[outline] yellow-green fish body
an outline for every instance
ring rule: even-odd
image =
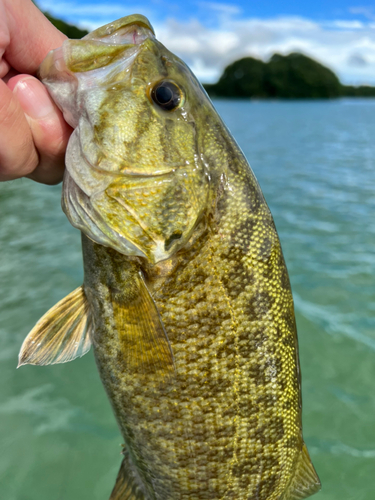
[[[302,438],[299,364],[293,301],[285,263],[272,217],[250,167],[194,76],[178,58],[155,40],[149,22],[141,16],[129,16],[93,32],[80,42],[66,41],[62,49],[50,54],[41,67],[41,76],[70,123],[76,127],[67,152],[67,172],[64,182],[63,207],[71,223],[83,231],[84,284],[45,315],[27,337],[20,353],[20,364],[44,364],[67,361],[85,353],[92,343],[100,375],[112,405],[124,439],[124,457],[111,500],[298,500],[314,494],[321,487]]]

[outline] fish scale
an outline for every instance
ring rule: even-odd
[[[173,392],[179,396],[171,398],[169,386],[164,397],[160,388],[155,394],[152,381],[150,399],[136,397],[129,387],[129,377],[125,378],[120,387],[111,385],[112,378],[104,375],[110,361],[97,356],[103,380],[109,394],[122,392],[124,401],[137,401],[137,418],[143,417],[138,439],[132,442],[136,454],[146,455],[145,462],[155,475],[175,485],[168,494],[161,486],[153,498],[179,499],[198,491],[206,491],[206,495],[198,498],[245,498],[257,494],[260,500],[279,498],[297,455],[297,442],[301,440],[295,340],[295,329],[283,320],[293,306],[289,282],[283,278],[283,258],[271,217],[263,202],[258,204],[260,211],[235,223],[232,212],[238,214],[246,203],[237,193],[243,192],[243,185],[227,180],[233,187],[214,226],[199,245],[199,252],[193,247],[178,265],[181,269],[164,278],[164,284],[154,296],[174,352],[177,374]],[[159,436],[160,418],[151,419],[162,398],[169,404],[162,406],[162,413],[173,412],[173,428]],[[121,264],[115,261],[98,281],[106,283]],[[134,418],[123,414],[123,406],[119,403],[121,428],[125,428]],[[168,450],[172,456],[162,467],[160,463],[153,464],[152,457],[166,455]],[[189,464],[178,468],[178,478],[170,477],[170,463]],[[222,477],[220,487],[212,488],[207,480],[209,476]],[[293,337],[292,349],[284,349],[280,340],[285,336]],[[285,395],[289,395],[290,408],[287,413],[283,408]],[[285,447],[285,441],[291,436],[295,437],[294,447]],[[247,174],[247,182],[252,181],[254,194],[258,190],[254,180]],[[125,281],[115,284],[120,289],[130,288]],[[188,444],[185,432],[180,432],[186,426],[190,427]],[[254,261],[263,261],[263,267],[254,269]],[[91,244],[99,254],[108,250]],[[284,379],[274,380],[279,372],[285,373]],[[91,255],[87,255],[84,261],[95,262]],[[217,435],[224,436],[217,447]],[[263,463],[264,469],[259,482],[259,472]],[[200,401],[206,402],[204,411],[200,406]],[[280,300],[271,301],[272,293]],[[147,433],[144,428],[144,417],[147,421]],[[263,289],[271,290],[266,297]],[[235,230],[241,224],[242,233]],[[281,475],[281,460],[285,471]],[[275,327],[275,318],[281,318]],[[147,475],[144,482],[151,482]],[[242,285],[248,283],[248,291]]]
[[[110,500],[300,500],[317,492],[321,487],[302,438],[299,357],[292,293],[279,239],[269,210],[257,182],[245,158],[190,70],[154,38],[151,26],[145,17],[134,15],[114,22],[89,34],[79,43],[69,41],[48,56],[39,71],[51,94],[75,128],[67,154],[62,205],[71,223],[83,232],[84,284],[46,313],[26,338],[20,353],[20,364],[47,364],[68,361],[86,353],[92,344],[98,369],[124,439],[123,460]],[[160,102],[155,89],[162,88]],[[65,90],[71,84],[71,96]]]

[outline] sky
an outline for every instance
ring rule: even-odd
[[[251,56],[267,61],[274,53],[286,54],[297,51],[315,59],[333,70],[343,83],[356,85],[363,84],[375,85],[375,3],[345,0],[286,1],[272,0],[267,2],[244,0],[220,2],[216,1],[185,0],[177,2],[165,0],[141,0],[143,2],[118,0],[37,0],[38,6],[52,15],[90,31],[102,25],[129,14],[139,13],[148,17],[154,27],[157,37],[166,47],[184,60],[203,83],[216,82],[228,64],[242,57]]]

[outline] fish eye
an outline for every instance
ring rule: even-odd
[[[152,89],[151,94],[152,100],[160,107],[165,110],[170,111],[176,109],[179,105],[182,99],[182,93],[180,89],[174,82],[165,80],[157,83]]]

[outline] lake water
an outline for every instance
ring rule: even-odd
[[[315,498],[322,500],[373,500],[375,496],[375,135],[375,100],[343,100],[339,101],[280,102],[216,101],[216,106],[250,161],[273,214],[282,244],[294,293],[302,369],[304,435],[324,489]],[[121,459],[121,438],[97,373],[92,353],[69,364],[49,367],[26,367],[16,370],[17,355],[24,337],[46,310],[83,282],[79,232],[71,227],[60,209],[60,187],[46,187],[24,179],[0,185],[0,375],[0,497],[7,500],[106,500],[114,483]]]

